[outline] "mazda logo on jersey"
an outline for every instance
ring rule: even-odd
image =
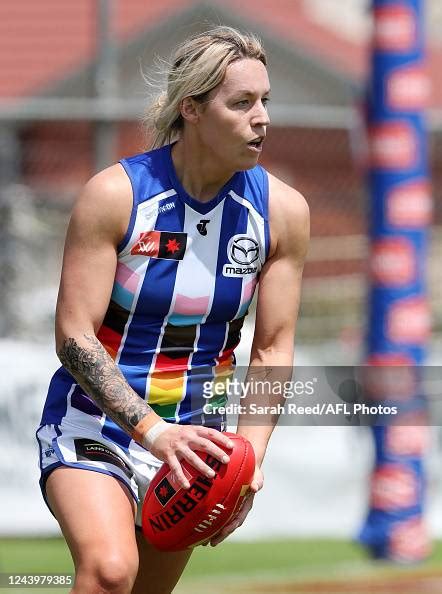
[[[141,255],[161,259],[165,259],[182,260],[186,249],[187,239],[187,234],[183,232],[170,232],[154,230],[147,232],[141,233],[139,239],[133,246],[131,250],[131,255]]]
[[[243,236],[235,236],[230,244],[230,248],[229,259],[236,263],[244,266],[252,264],[256,260],[258,259],[259,253],[259,247],[257,241],[251,238]]]
[[[259,259],[259,244],[255,239],[242,235],[234,235],[229,242],[227,250],[227,254],[230,264],[225,264],[223,268],[223,276],[235,277],[249,274],[256,273],[258,269],[254,263]]]

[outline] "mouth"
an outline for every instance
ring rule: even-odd
[[[258,137],[246,143],[248,146],[252,151],[260,153],[262,150],[263,143],[264,141],[264,137]]]

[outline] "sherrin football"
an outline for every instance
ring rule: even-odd
[[[255,457],[253,448],[249,441],[241,436],[225,432],[234,444],[233,450],[229,450],[218,444],[230,457],[229,463],[223,464],[208,453],[196,452],[205,463],[215,471],[215,478],[207,478],[186,461],[182,461],[184,472],[190,484],[190,489],[182,489],[173,478],[169,465],[164,463],[152,481],[146,494],[142,512],[142,529],[147,540],[160,551],[176,551],[194,547],[207,541],[223,527],[240,507],[254,475],[255,467]]]

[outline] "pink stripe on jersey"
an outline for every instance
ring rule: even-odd
[[[125,289],[133,294],[135,294],[138,284],[140,276],[130,268],[124,264],[120,262],[117,266],[115,280]]]
[[[209,296],[191,298],[177,293],[174,309],[174,313],[188,315],[202,315],[206,314],[208,308],[209,302]]]

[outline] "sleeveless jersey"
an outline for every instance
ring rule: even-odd
[[[133,187],[133,206],[128,230],[118,249],[118,261],[111,299],[101,327],[97,336],[136,393],[167,421],[222,426],[222,416],[205,414],[209,385],[218,386],[209,402],[214,409],[226,403],[226,394],[218,384],[226,385],[233,372],[235,361],[234,352],[263,265],[269,251],[268,188],[267,172],[259,166],[235,174],[213,199],[203,203],[189,196],[177,178],[171,156],[171,144],[121,161]],[[102,434],[126,447],[131,438],[97,407],[62,366],[52,377],[41,423],[58,425],[63,422],[81,426],[92,416],[100,423]]]

